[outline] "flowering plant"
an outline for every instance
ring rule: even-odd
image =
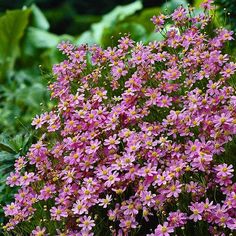
[[[153,16],[152,20],[157,30],[163,34],[164,40],[145,45],[141,42],[135,43],[129,36],[121,37],[117,47],[103,49],[98,46],[89,47],[84,45],[78,47],[64,42],[59,45],[59,49],[68,58],[53,68],[56,81],[49,85],[52,98],[59,101],[53,110],[36,117],[31,123],[42,130],[42,135],[38,142],[32,145],[27,155],[18,159],[15,165],[15,170],[7,179],[9,186],[21,186],[15,197],[15,201],[5,207],[5,214],[11,218],[4,228],[10,230],[36,217],[42,217],[30,235],[96,235],[109,231],[111,235],[154,235],[167,236],[174,232],[181,235],[185,232],[201,229],[202,234],[225,235],[236,229],[236,185],[233,180],[234,165],[225,163],[217,157],[224,152],[224,145],[231,141],[236,132],[236,102],[235,89],[229,84],[236,69],[236,63],[230,61],[229,56],[223,53],[224,42],[233,39],[232,33],[223,28],[215,30],[213,38],[205,33],[211,22],[211,1],[204,1],[203,6],[205,14],[194,15],[192,9],[186,9],[181,6],[170,15]],[[171,25],[166,32],[165,24]]]

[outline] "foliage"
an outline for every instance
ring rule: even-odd
[[[10,1],[5,1],[3,0],[0,4],[0,9],[9,9],[20,8],[24,6],[29,6],[33,3],[39,6],[44,13],[51,24],[50,28],[52,32],[59,34],[67,33],[69,34],[76,35],[81,33],[89,28],[91,24],[99,21],[102,15],[109,12],[118,5],[126,5],[135,2],[135,0],[109,0],[111,1],[103,0],[98,1],[94,0],[80,1],[74,0],[66,1],[64,0],[56,2],[53,0],[32,0]],[[157,1],[149,0],[142,1],[145,8],[148,7],[159,6],[166,2],[165,0],[159,0]]]
[[[235,0],[216,0],[215,2],[218,6],[218,10],[221,16],[221,17],[225,19],[225,22],[223,23],[228,24],[236,33],[236,4]]]
[[[21,134],[17,135],[12,139],[6,135],[1,134],[0,139],[0,174],[1,178],[0,183],[0,204],[2,205],[10,201],[15,191],[10,188],[6,184],[6,179],[9,175],[9,172],[12,171],[13,166],[16,158],[20,156],[25,154],[29,147],[32,143],[33,137],[33,133],[28,133],[25,136]],[[2,217],[3,213],[3,212],[2,208],[0,208],[0,214]],[[4,218],[0,217],[0,223],[2,223]]]
[[[75,43],[87,43],[91,45],[95,43],[100,45],[104,47],[110,46],[115,44],[121,35],[129,34],[133,40],[141,40],[144,42],[149,42],[155,40],[159,40],[163,38],[160,33],[153,34],[153,25],[150,20],[153,15],[162,12],[171,12],[179,5],[187,6],[187,2],[184,0],[173,0],[164,4],[160,7],[156,7],[146,8],[141,11],[142,7],[142,2],[138,1],[126,6],[120,6],[116,8],[109,13],[104,15],[101,21],[97,23],[92,24],[90,30],[84,32],[78,39]]]
[[[48,96],[45,89],[41,82],[39,70],[36,64],[39,63],[39,60],[30,61],[28,57],[24,57],[25,51],[21,50],[23,49],[22,44],[29,25],[30,17],[37,8],[35,7],[31,9],[9,11],[0,18],[1,40],[1,46],[0,48],[2,57],[1,58],[0,75],[1,73],[0,104],[0,110],[1,114],[0,123],[0,131],[10,134],[21,130],[19,123],[29,123],[31,114],[37,114],[40,110],[37,102],[42,102],[44,97]],[[29,95],[38,92],[40,93],[31,97]],[[36,23],[34,24],[39,24],[40,17]],[[35,57],[40,56],[35,53]],[[30,62],[27,64],[27,59]],[[26,113],[26,116],[22,115]],[[11,34],[14,33],[14,36]]]
[[[11,150],[1,143],[0,148],[1,177],[0,188],[0,204],[9,201],[14,191],[9,192],[10,190],[4,183],[7,175],[12,168],[14,161],[21,153],[19,146],[24,149],[25,144],[21,139],[30,140],[30,125],[32,116],[50,107],[49,97],[46,88],[49,76],[48,72],[52,64],[57,61],[57,54],[53,54],[50,50],[55,47],[65,36],[56,36],[47,32],[49,25],[45,17],[34,4],[31,8],[20,10],[7,11],[4,15],[0,17],[0,28],[1,32],[0,37],[0,80],[1,84],[0,91],[0,129],[1,137],[13,147],[14,142],[19,144],[18,148]],[[47,44],[42,45],[42,34],[47,41]],[[2,211],[0,213],[0,221],[3,222]],[[40,71],[39,64],[43,65]],[[42,106],[38,105],[42,102]]]
[[[16,59],[19,54],[19,42],[23,35],[25,29],[27,25],[30,11],[28,10],[16,10],[14,11],[8,11],[4,16],[0,17],[0,31],[1,29],[0,40],[1,44],[0,45],[0,82],[2,83],[4,79],[5,78],[10,76],[13,67]]]

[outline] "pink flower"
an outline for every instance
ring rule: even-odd
[[[170,68],[166,71],[164,71],[164,73],[163,77],[168,80],[177,80],[179,77],[180,79],[181,73],[178,69],[177,67],[172,67],[174,68]]]
[[[151,19],[151,20],[155,26],[156,27],[156,31],[158,31],[163,28],[164,22],[165,24],[165,20],[167,17],[165,15],[161,14],[158,16],[153,16]]]
[[[106,178],[106,180],[104,184],[104,185],[108,187],[112,186],[114,183],[120,180],[119,176],[118,178],[119,174],[116,172],[111,173],[113,172],[108,173],[108,174]]]
[[[56,191],[55,192],[56,188],[55,185],[51,184],[47,184],[49,185],[45,185],[40,191],[39,198],[41,200],[46,200],[53,197],[53,195]]]
[[[138,213],[137,207],[134,203],[133,201],[128,201],[128,203],[127,201],[125,205],[124,203],[121,207],[122,212],[123,210],[124,215],[137,215]]]
[[[35,174],[32,172],[28,172],[30,173],[25,172],[23,176],[20,177],[19,182],[20,180],[20,185],[23,186],[28,186],[30,183],[35,181]]]
[[[225,41],[229,41],[235,39],[231,36],[235,33],[232,31],[228,31],[227,29],[223,28],[218,30],[217,29],[218,36],[220,39],[220,40],[224,42]]]
[[[140,195],[141,199],[141,201],[144,203],[142,204],[149,206],[147,207],[151,207],[154,206],[155,202],[155,200],[156,194],[152,194],[151,191],[142,191]]]
[[[226,176],[232,177],[233,175],[232,173],[234,172],[233,165],[228,165],[224,163],[224,164],[217,165],[215,168],[216,173],[217,177],[228,177]]]
[[[170,226],[176,227],[180,227],[186,224],[187,220],[187,214],[185,213],[183,213],[179,210],[175,212],[170,212],[170,213],[167,219],[168,221]]]
[[[80,219],[81,224],[80,222],[79,227],[83,228],[81,229],[85,231],[89,230],[88,231],[92,230],[92,229],[95,225],[94,221],[95,222],[91,217],[92,216],[84,216],[84,217]]]
[[[213,201],[210,202],[208,198],[207,198],[204,204],[204,210],[205,212],[209,212],[209,213],[216,208],[215,207],[213,204]]]
[[[35,115],[37,116],[33,119],[32,123],[33,127],[34,125],[36,129],[38,129],[42,127],[42,126],[45,122],[42,116]]]
[[[73,165],[73,164],[81,162],[81,158],[83,155],[81,150],[77,150],[79,151],[72,151],[69,156],[65,156],[64,158],[65,162],[71,165]]]
[[[109,138],[104,141],[104,145],[109,147],[107,148],[109,149],[116,149],[116,146],[120,143],[118,139],[117,140],[117,136],[115,133],[114,135],[109,137]]]
[[[210,10],[214,7],[211,5],[215,2],[212,0],[205,0],[201,3],[201,7],[202,7],[208,10]]]
[[[212,155],[210,155],[200,151],[198,154],[199,155],[195,158],[193,160],[191,164],[191,166],[198,169],[202,171],[205,171],[206,168],[208,168],[210,163],[213,159]]]
[[[112,199],[112,196],[110,195],[106,195],[106,198],[102,199],[99,200],[100,203],[98,204],[104,208],[108,208],[107,207],[110,203]]]
[[[15,160],[15,164],[14,165],[16,169],[16,173],[17,172],[24,168],[27,162],[25,159],[25,157],[19,157]]]
[[[34,236],[46,236],[49,234],[46,234],[46,228],[45,227],[41,228],[38,226],[32,231],[31,235]]]
[[[193,141],[195,142],[190,141],[188,142],[187,147],[185,152],[188,156],[193,157],[198,154],[198,153],[201,149],[202,147],[202,143],[198,140]]]
[[[222,76],[226,77],[224,78],[228,78],[230,77],[235,73],[236,67],[236,63],[230,62],[230,63],[225,65],[224,67],[224,71],[221,72]]]
[[[169,188],[164,191],[164,194],[165,192],[167,198],[169,198],[173,196],[173,197],[177,198],[181,192],[182,183],[181,185],[178,180],[177,182],[176,180],[175,184],[174,182],[171,184],[170,184]]]
[[[122,219],[121,220],[119,226],[122,228],[127,229],[136,228],[137,224],[137,222],[131,217],[126,217]]]
[[[97,149],[98,150],[101,143],[100,141],[96,139],[95,141],[91,141],[90,144],[90,145],[86,151],[87,154],[92,154],[96,153]]]
[[[76,203],[74,203],[72,210],[74,214],[78,214],[81,215],[88,212],[88,209],[86,207],[85,202],[81,201],[82,200],[77,200]]]
[[[5,215],[8,216],[12,216],[18,214],[19,209],[20,211],[20,206],[15,203],[12,202],[12,203],[8,205],[3,208],[5,212]]]
[[[19,186],[20,184],[20,173],[18,172],[11,172],[9,177],[7,177],[7,179],[6,183],[11,187],[15,186]]]
[[[123,50],[127,50],[129,47],[133,47],[134,41],[127,36],[125,37],[120,37],[122,38],[118,40],[119,44],[118,47],[122,49]]]
[[[72,51],[74,47],[68,40],[67,42],[63,41],[56,47],[65,54],[70,55],[71,53],[71,49]]]
[[[60,206],[56,207],[52,207],[50,210],[52,219],[54,219],[58,221],[60,221],[62,217],[63,218],[64,218],[68,216],[68,214],[66,210],[63,206]]]
[[[112,75],[117,79],[118,79],[122,76],[125,76],[128,72],[125,67],[124,63],[123,62],[119,62],[117,63],[112,68]]]
[[[192,203],[190,207],[189,208],[193,213],[194,214],[190,215],[189,219],[191,219],[195,222],[199,221],[197,220],[202,220],[202,214],[204,209],[204,205],[201,203],[195,202],[197,203]]]
[[[169,226],[168,222],[164,222],[164,224],[163,225],[159,224],[155,230],[156,231],[152,234],[148,234],[151,236],[170,236],[174,231],[173,227]]]
[[[172,17],[173,20],[179,22],[177,21],[181,21],[186,20],[187,16],[187,12],[185,8],[181,7],[178,8],[173,12]]]
[[[218,128],[226,125],[230,125],[233,120],[231,117],[231,114],[227,114],[223,113],[220,115],[216,115],[215,118],[215,126]]]

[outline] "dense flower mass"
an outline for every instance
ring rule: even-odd
[[[49,216],[48,221],[58,222],[54,235],[99,235],[98,230],[110,231],[112,235],[139,235],[166,236],[180,232],[191,225],[203,226],[213,235],[228,235],[236,229],[236,184],[233,180],[234,169],[233,165],[224,163],[218,156],[224,152],[225,144],[232,140],[236,132],[236,99],[234,87],[230,86],[230,81],[236,69],[236,63],[230,61],[229,56],[223,53],[224,42],[233,39],[232,33],[224,29],[217,29],[211,38],[206,32],[211,20],[209,12],[211,1],[204,1],[205,12],[195,16],[191,10],[180,7],[170,15],[153,16],[152,20],[157,28],[166,37],[161,41],[155,41],[145,45],[141,42],[136,43],[128,36],[121,37],[116,47],[103,49],[98,46],[89,47],[85,45],[77,47],[66,42],[59,44],[59,50],[68,58],[53,68],[56,81],[49,86],[52,98],[59,101],[53,110],[36,117],[33,121],[36,129],[41,128],[43,137],[29,149],[27,156],[18,158],[15,165],[15,171],[8,177],[7,182],[10,186],[21,186],[13,202],[5,207],[5,214],[11,218],[4,228],[10,230],[34,217],[40,211],[38,205],[45,205],[45,210]],[[32,231],[31,235],[50,235],[44,220]],[[171,24],[167,32],[164,24]]]

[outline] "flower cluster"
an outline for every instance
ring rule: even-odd
[[[227,235],[236,229],[236,184],[233,180],[234,166],[223,162],[218,156],[224,152],[225,144],[232,140],[236,132],[236,101],[235,90],[230,84],[231,78],[236,70],[236,63],[230,61],[229,56],[222,51],[225,42],[232,39],[232,33],[224,29],[217,29],[212,38],[206,34],[206,28],[210,23],[211,17],[208,13],[195,16],[181,6],[170,15],[160,15],[152,18],[157,30],[162,30],[166,37],[161,41],[155,41],[145,45],[141,42],[136,43],[127,36],[121,38],[116,47],[103,49],[96,45],[91,47],[84,45],[77,47],[67,42],[60,43],[59,50],[68,58],[53,68],[56,79],[49,87],[52,99],[57,99],[58,103],[51,112],[37,116],[33,121],[33,125],[42,130],[42,138],[30,148],[27,155],[18,159],[15,165],[15,171],[8,177],[7,182],[10,186],[21,186],[13,202],[5,207],[5,214],[11,218],[5,227],[9,231],[22,222],[33,218],[38,209],[36,205],[50,202],[48,211],[51,221],[58,222],[58,227],[55,231],[55,235],[99,235],[95,232],[104,225],[103,230],[110,230],[112,235],[127,235],[131,232],[151,235],[167,236],[192,224],[205,224],[211,235]],[[30,234],[34,235],[49,235],[42,221]],[[204,1],[204,8],[210,9],[210,1]],[[165,24],[172,24],[166,33]]]

